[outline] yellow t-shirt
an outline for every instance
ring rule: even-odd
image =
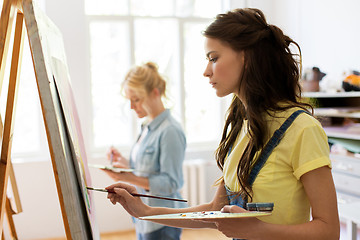
[[[274,209],[272,215],[259,218],[265,222],[283,224],[295,224],[307,222],[310,218],[310,205],[300,179],[302,175],[312,170],[325,166],[331,167],[331,163],[329,157],[329,148],[326,135],[322,128],[320,123],[313,117],[305,113],[301,113],[288,128],[279,144],[272,152],[255,180],[252,188],[253,192],[253,197],[252,202],[274,202]],[[239,134],[231,152],[225,161],[223,171],[225,185],[232,191],[237,192],[241,189],[238,181],[236,171],[240,157],[241,157],[249,139],[246,129],[246,121],[243,128]],[[276,118],[267,116],[269,128],[269,138],[273,135],[274,131],[279,128],[284,121],[294,112],[300,108],[292,108],[285,111],[275,113]]]

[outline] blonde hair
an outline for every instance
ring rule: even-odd
[[[161,97],[166,97],[165,90],[166,92],[166,82],[163,78],[158,71],[158,67],[155,63],[151,62],[147,62],[147,63],[137,66],[131,68],[126,75],[124,80],[122,84],[122,90],[126,86],[138,92],[139,94],[144,96],[150,94],[153,89],[157,88],[159,90]]]

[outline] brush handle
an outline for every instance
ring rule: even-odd
[[[151,195],[142,194],[134,193],[129,193],[133,196],[138,197],[146,197],[160,199],[172,201],[188,202],[186,201],[188,200],[180,199],[173,198],[163,197]]]
[[[132,196],[137,197],[144,197],[160,199],[166,200],[173,201],[187,202],[187,200],[181,199],[172,198],[156,196],[152,195],[141,194],[135,193],[130,193]],[[115,191],[111,190],[109,190],[101,188],[97,188],[87,187],[88,190],[103,191],[101,192],[115,193]]]

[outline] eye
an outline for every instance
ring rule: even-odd
[[[212,58],[209,58],[209,62],[210,61],[215,63],[216,62],[218,58],[216,57]]]
[[[136,98],[134,98],[132,99],[129,100],[133,103],[136,103],[140,101],[140,99]]]

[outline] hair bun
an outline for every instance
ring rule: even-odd
[[[156,70],[158,70],[158,68],[157,64],[156,64],[153,62],[147,62],[145,65],[151,69]]]

